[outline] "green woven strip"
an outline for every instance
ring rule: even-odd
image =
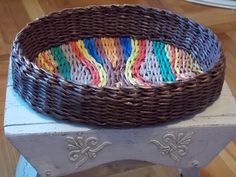
[[[175,81],[176,79],[174,75],[170,66],[169,59],[168,61],[167,55],[166,57],[165,47],[164,43],[157,41],[153,41],[153,47],[154,53],[156,57],[160,67],[160,71],[163,78],[163,81]]]
[[[60,47],[53,47],[50,49],[55,61],[58,63],[58,72],[66,79],[70,79],[71,77],[70,71],[71,73],[71,67],[69,63],[66,59],[63,53],[63,52]]]

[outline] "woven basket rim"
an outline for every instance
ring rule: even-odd
[[[122,4],[124,5],[116,4],[112,4],[108,5],[91,5],[83,7],[66,8],[58,11],[51,12],[45,15],[43,15],[28,23],[17,33],[15,38],[13,42],[12,49],[24,60],[25,66],[32,67],[39,72],[46,78],[52,77],[58,81],[73,87],[80,88],[84,87],[88,88],[92,88],[98,90],[104,89],[108,90],[133,89],[140,89],[138,88],[147,89],[155,89],[167,86],[176,85],[181,85],[187,83],[185,82],[190,82],[199,78],[203,77],[212,71],[216,65],[225,60],[223,56],[222,49],[222,45],[217,36],[210,28],[206,27],[200,23],[196,22],[190,18],[185,17],[177,13],[172,12],[168,10],[152,7],[147,7],[143,5],[139,4]],[[50,73],[42,68],[38,67],[35,63],[22,54],[21,50],[19,47],[20,45],[18,39],[21,35],[23,35],[25,30],[30,29],[32,25],[36,24],[45,19],[49,17],[56,17],[59,15],[65,15],[70,14],[79,10],[83,11],[90,10],[95,10],[98,8],[113,8],[111,7],[121,8],[130,7],[137,8],[141,8],[147,10],[152,10],[160,12],[164,12],[171,15],[180,17],[200,26],[202,29],[206,30],[213,35],[216,40],[218,44],[219,53],[217,59],[217,60],[214,64],[208,71],[201,73],[197,75],[193,78],[189,78],[185,80],[167,81],[159,83],[153,83],[149,86],[139,85],[132,85],[116,87],[114,86],[103,86],[101,87],[93,85],[85,84],[80,84],[74,81],[69,79],[65,79],[64,77],[59,74]],[[142,38],[143,39],[156,39],[154,38]],[[133,38],[142,39],[137,37],[136,37]],[[14,48],[15,45],[18,48]],[[80,38],[82,37],[78,37],[78,39]],[[163,42],[166,43],[168,42]]]

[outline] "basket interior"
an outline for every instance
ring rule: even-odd
[[[65,78],[72,80],[80,84],[86,84],[98,86],[110,86],[114,87],[133,85],[142,85],[147,86],[164,82],[168,82],[193,78],[197,75],[203,73],[203,67],[189,53],[170,44],[166,44],[160,41],[154,40],[144,40],[127,37],[115,38],[107,38],[85,38],[74,41],[58,46],[54,46],[49,49],[39,53],[35,60],[37,66],[44,69],[49,72],[59,74]],[[208,65],[204,62],[204,66]]]

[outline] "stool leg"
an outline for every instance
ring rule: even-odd
[[[181,169],[180,172],[182,177],[200,177],[200,169],[198,168],[184,168],[186,169]]]
[[[18,164],[17,165],[15,177],[36,177],[37,173],[36,171],[26,159],[21,155],[19,158]]]

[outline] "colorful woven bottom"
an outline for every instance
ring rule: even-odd
[[[77,41],[72,41],[67,44],[65,44],[51,48],[38,54],[38,56],[35,60],[36,65],[52,73],[57,73],[61,75],[66,79],[72,80],[80,84],[87,84],[101,87],[104,86],[114,86],[116,87],[132,85],[141,85],[148,86],[164,82],[169,82],[179,80],[184,80],[195,77],[197,75],[203,72],[202,68],[190,54],[169,44],[154,40],[155,41],[137,39],[126,37],[120,38],[84,38]]]

